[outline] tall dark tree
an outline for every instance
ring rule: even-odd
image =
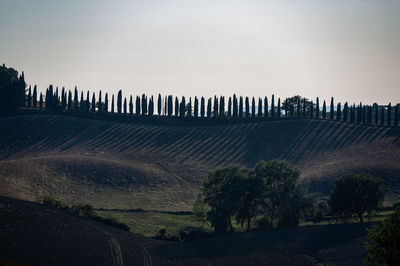
[[[66,108],[66,99],[67,101],[66,96],[65,89],[63,86],[62,91],[61,106],[61,110],[63,110],[63,112]],[[36,85],[35,84],[34,93],[35,94]],[[36,106],[35,102],[34,105],[35,106]]]
[[[303,112],[302,116],[303,120],[305,118],[307,118],[307,111],[306,98],[303,98],[302,112]]]
[[[201,118],[204,118],[205,114],[205,101],[204,97],[201,97],[201,103],[200,114]]]
[[[239,101],[239,117],[242,118],[243,116],[243,98],[244,97],[240,96]]]
[[[391,125],[392,117],[392,110],[391,103],[389,103],[387,109],[387,125],[389,126]]]
[[[331,97],[330,113],[330,120],[333,120],[334,118],[334,99],[335,98]]]
[[[126,97],[124,97],[123,108],[123,113],[126,114],[127,114],[127,102]]]
[[[255,116],[255,109],[256,111],[255,104],[255,99],[253,95],[252,100],[252,106],[251,115],[253,119]]]
[[[99,93],[98,104],[98,112],[101,113],[103,112],[103,108],[102,97],[102,93],[100,89]]]
[[[151,117],[154,113],[154,100],[152,95],[149,100],[148,113]]]
[[[347,101],[344,105],[343,112],[343,121],[347,122],[348,120],[348,104]]]
[[[104,112],[107,113],[108,111],[108,93],[106,93],[105,96],[104,108]]]
[[[232,100],[230,96],[228,99],[228,117],[231,117],[232,115]]]
[[[93,112],[94,114],[96,105],[95,97],[95,93],[94,91],[92,95],[91,108],[91,112]]]
[[[172,116],[173,112],[173,97],[174,96],[170,95],[167,97],[168,103],[167,102],[168,107],[167,110],[168,116]]]
[[[373,104],[374,110],[375,125],[378,125],[378,116],[379,118],[378,104],[376,103]]]
[[[232,107],[233,111],[232,114],[234,118],[237,118],[238,116],[238,102],[236,94],[234,94],[233,97],[233,109]]]
[[[168,103],[168,99],[169,99],[166,95],[164,98],[164,114],[165,116],[168,112],[168,110],[167,110],[169,106]]]
[[[278,99],[277,114],[277,118],[280,119],[281,115],[281,102],[279,97]]]
[[[370,106],[369,105],[367,109],[368,111],[368,124],[371,125],[372,123],[372,107]]]
[[[267,120],[268,116],[268,111],[269,113],[268,108],[268,99],[266,95],[264,98],[264,116]]]
[[[33,100],[32,98],[33,102],[33,107],[36,108],[37,108],[37,87],[35,84],[33,91]]]
[[[301,100],[302,99],[298,98],[297,107],[297,118],[299,119],[301,115]]]
[[[197,96],[195,96],[194,103],[194,117],[197,118],[198,118],[199,110],[199,102]]]
[[[79,107],[80,105],[80,111],[83,112],[85,111],[85,104],[84,100],[83,91],[81,91],[81,95],[80,102]]]
[[[178,117],[179,113],[179,102],[178,97],[175,97],[175,112],[174,112],[176,117]]]
[[[54,96],[53,87],[51,84],[49,87],[48,99],[46,96],[46,107],[48,103],[48,111],[53,112],[54,110],[55,103],[54,100]]]
[[[337,109],[336,116],[336,120],[339,121],[341,120],[341,103],[337,103]]]
[[[136,115],[140,115],[141,113],[141,105],[140,98],[137,94],[136,98],[136,102],[135,107],[136,105],[135,111]]]
[[[312,100],[311,102],[310,117],[312,120],[314,117],[314,105]]]
[[[189,103],[187,105],[187,114],[190,118],[192,115],[192,105],[191,96],[189,99]]]
[[[25,100],[26,96],[25,93],[26,85],[23,72],[19,77],[18,72],[12,68],[8,68],[3,64],[0,68],[0,110],[15,110],[25,105]]]
[[[214,114],[214,118],[218,117],[218,112],[219,110],[218,105],[219,107],[218,103],[218,99],[215,95],[214,98],[214,107],[213,105],[214,109],[213,107],[214,111],[213,109],[214,113],[212,114]]]
[[[186,111],[186,101],[184,96],[182,96],[182,99],[180,105],[179,115],[182,119],[185,115]]]
[[[43,107],[43,97],[42,93],[40,93],[39,102],[39,108],[42,109]]]
[[[322,118],[325,119],[326,119],[326,104],[325,99],[323,103],[322,114]]]
[[[274,99],[274,95],[272,95],[271,102],[271,118],[274,119],[275,117],[275,106]]]
[[[397,128],[399,121],[399,104],[397,104],[395,105],[394,114],[394,126],[396,126]]]
[[[385,113],[384,106],[383,106],[379,109],[381,109],[381,116],[380,125],[383,126],[384,124],[385,117]]]
[[[112,94],[111,109],[111,113],[114,114],[114,108],[115,110],[114,105],[114,94]]]
[[[221,117],[225,116],[225,100],[224,96],[220,96],[219,107],[219,116]]]
[[[249,99],[247,96],[245,99],[245,117],[248,118],[250,114]]]
[[[73,108],[74,111],[78,111],[79,109],[78,93],[77,87],[75,85],[74,93]]]
[[[31,107],[32,99],[31,85],[30,84],[28,88],[27,101],[27,106],[30,107]]]
[[[141,104],[142,110],[142,115],[146,115],[148,112],[148,105],[147,96],[144,94],[142,94],[142,102],[141,100],[142,106]]]
[[[70,90],[69,89],[68,96],[68,105],[67,103],[68,107],[68,110],[69,112],[72,111],[72,105],[73,107],[72,100],[72,94]],[[47,110],[47,107],[46,108]]]
[[[260,119],[262,116],[262,98],[259,98],[258,103],[258,111],[257,115]]]
[[[129,106],[129,111],[130,115],[133,115],[133,102],[132,95],[130,95]]]
[[[316,103],[316,119],[319,119],[320,115],[319,117],[320,110],[319,99],[317,96]]]
[[[209,98],[207,104],[207,118],[211,118],[212,114],[212,100],[213,99]]]
[[[367,117],[367,113],[366,106],[365,103],[362,108],[362,114],[363,120],[363,124],[366,124]]]
[[[120,90],[118,91],[117,100],[117,113],[120,114],[121,114],[122,110],[122,91]]]
[[[161,94],[159,94],[158,96],[157,105],[157,109],[159,117],[161,115],[162,107],[162,103]]]

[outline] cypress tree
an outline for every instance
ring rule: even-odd
[[[111,113],[114,114],[114,94],[112,94],[111,109]]]
[[[37,87],[35,84],[33,91],[33,107],[36,108],[37,108]]]
[[[29,85],[27,99],[27,106],[30,107],[31,107],[32,97],[31,89],[31,85]]]
[[[233,97],[233,117],[236,118],[238,117],[238,102],[236,94],[234,94]]]
[[[117,113],[120,114],[121,114],[122,108],[122,92],[123,91],[119,90],[117,96]]]
[[[98,112],[101,112],[99,113],[103,112],[102,99],[102,93],[100,89],[99,93],[98,106]]]
[[[190,118],[192,115],[192,107],[191,96],[189,99],[189,102],[187,106],[187,114]]]
[[[205,101],[204,97],[201,97],[201,105],[200,112],[201,118],[204,118],[205,114]]]
[[[374,105],[374,111],[375,121],[375,125],[378,125],[378,106],[375,102]]]
[[[93,112],[94,114],[96,105],[95,96],[95,92],[93,92],[92,97],[91,108],[91,112]]]
[[[211,118],[212,112],[212,105],[211,107],[212,102],[211,98],[208,99],[207,108],[207,118]]]
[[[316,103],[316,119],[319,119],[320,115],[319,117],[320,110],[319,99],[317,96]]]
[[[123,113],[126,114],[127,114],[127,102],[126,97],[124,97],[123,108]]]
[[[154,103],[153,96],[151,96],[149,102],[148,112],[150,116],[152,116],[154,112]]]
[[[42,93],[40,93],[39,102],[39,108],[42,109],[43,105],[43,97]]]
[[[251,115],[253,119],[255,116],[255,99],[253,95],[252,100],[252,110]]]
[[[218,100],[216,96],[214,96],[214,118],[218,117],[218,108],[219,110],[218,105]]]
[[[168,109],[167,107],[168,116],[172,116],[173,112],[173,97],[174,96],[170,95],[167,97],[168,101]]]
[[[245,102],[245,117],[248,118],[250,114],[249,99],[246,95]]]
[[[185,115],[186,111],[186,101],[184,96],[182,96],[182,99],[180,105],[180,116],[182,119]]]
[[[363,124],[366,124],[366,107],[367,106],[363,105],[361,111],[362,109],[362,120]]]
[[[194,103],[194,117],[197,118],[198,118],[199,104],[197,96],[195,96]]]
[[[228,99],[228,117],[231,117],[232,115],[232,101],[230,96]]]
[[[54,98],[53,87],[51,84],[49,87],[49,96],[48,100],[49,106],[49,111],[53,112],[54,110]],[[46,100],[46,106],[47,104],[47,98]]]
[[[106,93],[105,96],[104,108],[104,112],[107,113],[108,111],[108,93]]]
[[[65,110],[66,106],[66,98],[65,93],[65,89],[63,86],[62,91],[62,95],[61,106],[61,110]],[[36,85],[34,89],[34,95],[35,93]],[[35,102],[34,105],[35,106],[36,106]]]
[[[175,116],[178,117],[179,113],[179,102],[178,97],[175,97]]]
[[[239,101],[239,117],[242,118],[243,116],[243,98],[244,97],[240,96]]]
[[[271,102],[271,118],[274,119],[275,117],[275,108],[274,99],[274,95],[272,95]]]
[[[326,104],[325,99],[323,103],[322,114],[322,118],[325,119],[326,119]]]
[[[348,120],[348,104],[347,101],[344,105],[343,112],[343,121],[347,122]]]
[[[337,106],[337,113],[336,120],[339,121],[341,120],[341,103],[338,103]]]
[[[169,97],[165,96],[164,101],[164,115],[167,115],[168,111],[167,108],[168,110],[168,98]]]
[[[381,108],[381,118],[380,125],[383,126],[384,125],[385,113],[383,105]]]
[[[262,98],[259,97],[258,104],[258,114],[257,114],[260,119],[262,116]]]
[[[288,106],[289,102],[288,104],[288,98],[286,98],[284,102],[285,117],[288,118]]]
[[[331,97],[330,113],[330,120],[333,120],[334,118],[334,99],[335,98]]]
[[[136,105],[136,109],[135,111],[136,115],[140,115],[141,111],[140,97],[137,95],[136,98],[136,102],[135,107]]]
[[[387,125],[390,126],[391,124],[391,122],[392,118],[391,120],[392,112],[391,103],[389,103],[387,109]]]
[[[78,111],[79,106],[78,101],[78,91],[76,85],[75,87],[74,94],[73,109],[74,111]]]
[[[83,91],[81,91],[81,95],[79,107],[80,107],[80,111],[83,112],[85,111],[85,105],[83,95]]]
[[[264,98],[264,118],[267,119],[268,119],[268,99],[266,95]]]
[[[372,107],[370,106],[368,106],[368,124],[371,125],[372,123]]]
[[[85,105],[85,111],[88,112],[89,112],[90,108],[90,100],[89,91],[87,91],[87,95]]]
[[[303,113],[302,117],[303,119],[307,118],[306,113],[306,100],[307,99],[303,98],[303,104],[302,109]]]
[[[299,119],[301,115],[301,103],[300,98],[299,96],[297,103],[297,119]]]
[[[313,119],[314,117],[314,106],[313,101],[311,101],[310,112],[310,118]]]
[[[281,105],[280,98],[278,98],[277,114],[277,118],[280,119],[281,115]]]
[[[399,118],[399,104],[397,104],[395,105],[394,114],[394,126],[398,127],[396,126],[398,126]]]
[[[162,106],[161,94],[158,95],[157,108],[159,109],[157,109],[159,117],[161,114],[162,108],[161,104]]]
[[[222,96],[220,96],[219,109],[219,116],[222,117],[225,115],[225,104],[224,97]]]
[[[133,102],[132,95],[130,95],[129,107],[129,111],[130,115],[133,115]]]
[[[148,106],[147,101],[147,96],[144,94],[142,94],[142,115],[146,115],[148,113],[148,109],[147,106],[148,108],[147,104]]]
[[[68,96],[68,111],[72,111],[72,94],[70,90],[69,89]]]

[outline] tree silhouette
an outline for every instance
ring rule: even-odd
[[[32,97],[31,90],[31,86],[30,84],[28,88],[27,101],[27,106],[30,107],[31,107]]]
[[[133,102],[132,95],[130,95],[129,106],[129,111],[130,115],[133,115]]]
[[[207,118],[211,118],[212,112],[212,102],[211,98],[209,98],[207,104]]]
[[[102,97],[102,93],[100,89],[99,93],[98,106],[98,112],[101,113],[103,112],[103,108]]]
[[[319,98],[320,97],[317,97],[316,102],[316,119],[319,119],[320,116],[319,115],[320,111]]]
[[[111,109],[111,113],[114,114],[114,94],[112,94]]]
[[[237,118],[238,116],[238,102],[236,94],[234,94],[233,97],[233,109],[232,107],[233,111],[232,114],[234,118]]]
[[[179,115],[179,102],[178,97],[175,97],[175,116],[178,117]]]
[[[348,120],[348,104],[347,101],[344,105],[343,112],[343,121],[347,122]]]
[[[187,114],[190,118],[192,115],[192,107],[191,96],[189,99],[189,102],[187,106]]]
[[[74,93],[73,108],[73,109],[75,112],[78,111],[79,107],[78,96],[78,91],[76,86],[75,85]],[[53,93],[51,92],[50,94],[52,95]],[[52,87],[51,90],[52,92]]]
[[[37,108],[37,87],[35,84],[33,91],[33,107],[36,108]]]
[[[296,99],[298,100],[297,105],[297,119],[299,119],[301,114],[301,99],[300,98]]]
[[[199,104],[197,96],[195,96],[194,103],[194,117],[197,118],[198,118],[199,110]]]
[[[126,97],[124,97],[123,108],[123,113],[126,114],[127,114],[127,102]]]
[[[251,115],[253,119],[255,116],[255,99],[256,98],[252,97],[252,106]]]
[[[261,118],[262,116],[262,98],[259,97],[258,102],[258,110],[257,114],[258,118]]]
[[[314,105],[312,100],[311,102],[310,117],[312,120],[314,117]]]
[[[184,96],[182,96],[182,99],[180,105],[179,115],[182,119],[185,115],[186,111],[186,101]]]
[[[43,107],[43,97],[42,93],[40,93],[39,102],[39,108],[42,109]]]
[[[381,110],[381,116],[380,125],[383,126],[384,125],[385,113],[384,107],[382,105]]]
[[[336,119],[338,121],[342,120],[341,119],[341,103],[337,103],[337,110],[336,114],[337,112]]]
[[[201,97],[201,103],[200,114],[201,118],[204,118],[205,114],[205,101],[204,97]]]
[[[266,95],[264,98],[264,115],[265,119],[268,119],[268,99]]]
[[[325,119],[326,119],[326,104],[325,99],[323,103],[322,114],[322,118]]]
[[[392,121],[391,115],[392,117],[392,112],[391,103],[389,103],[387,109],[387,125],[390,126],[391,124],[391,119]]]
[[[104,112],[107,113],[108,111],[108,93],[106,93],[105,96],[104,108]]]
[[[158,114],[160,117],[162,109],[162,105],[161,94],[159,94],[158,97],[157,104],[157,108]]]
[[[271,118],[274,119],[275,117],[275,106],[274,99],[274,95],[272,95],[271,102]]]
[[[306,98],[303,98],[302,113],[303,111],[302,117],[303,119],[307,118],[306,113],[307,108],[306,103]]]
[[[220,96],[219,112],[219,116],[222,117],[225,115],[225,100],[224,96]]]
[[[394,126],[398,127],[396,126],[398,126],[399,118],[399,104],[397,104],[395,105],[394,114]]]
[[[218,105],[218,100],[216,96],[214,96],[214,118],[218,117],[218,108],[219,110]]]
[[[149,100],[148,112],[151,117],[154,113],[154,103],[153,96],[151,96]]]
[[[278,98],[277,114],[277,118],[280,119],[281,115],[281,105],[280,98]]]
[[[95,96],[95,92],[93,92],[92,97],[91,108],[91,112],[93,112],[94,114],[96,105]]]
[[[136,107],[135,110],[136,115],[140,115],[141,111],[141,107],[140,98],[137,94],[135,104]]]
[[[245,117],[248,118],[250,114],[249,99],[246,95],[245,102]]]
[[[368,113],[368,124],[371,125],[372,123],[372,107],[370,106],[367,107]]]
[[[240,96],[239,103],[239,117],[242,118],[243,116],[243,98],[244,97]]]
[[[68,107],[68,111],[72,111],[72,94],[70,90],[69,89],[68,96],[68,105],[67,103]],[[46,89],[46,98],[47,96],[47,92],[48,92]],[[47,102],[46,104],[46,111],[47,109]]]
[[[121,114],[122,108],[122,92],[123,91],[119,90],[117,96],[117,113],[120,114]]]
[[[18,72],[12,68],[7,68],[4,63],[0,68],[0,110],[15,110],[25,105],[25,91],[26,85],[23,72],[19,77]]]
[[[168,107],[167,110],[168,116],[172,116],[173,112],[173,97],[174,96],[170,95],[167,97],[168,103],[167,102]]]
[[[81,91],[81,95],[80,106],[79,104],[80,108],[80,111],[83,112],[85,111],[85,104],[83,96],[83,91]]]
[[[228,117],[231,117],[232,115],[232,101],[230,96],[228,99]]]
[[[331,97],[330,112],[330,120],[333,120],[334,118],[334,99],[335,98]]]

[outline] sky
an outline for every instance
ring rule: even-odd
[[[79,90],[114,93],[121,89],[124,95],[133,94],[189,96],[238,95],[261,97],[273,95],[282,98],[299,95],[312,99],[318,97],[329,100],[332,95],[338,101],[387,104],[400,102],[400,1],[392,0],[369,1],[287,0],[199,0],[116,0],[112,1],[98,0],[0,0],[0,63],[24,72],[28,84],[36,84],[42,92],[51,84],[72,89],[77,85]]]

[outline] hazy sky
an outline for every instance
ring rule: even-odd
[[[167,94],[193,96],[229,95],[234,93],[251,96],[275,95],[282,98],[298,94],[310,98],[318,96],[328,99],[332,96],[341,101],[373,103],[400,102],[400,1],[332,1],[320,0],[316,1],[216,0],[145,0],[141,1],[69,0],[0,0],[0,62],[25,72],[27,83],[36,84],[43,90],[50,84],[93,91],[101,90],[114,93],[121,88],[125,94]]]

